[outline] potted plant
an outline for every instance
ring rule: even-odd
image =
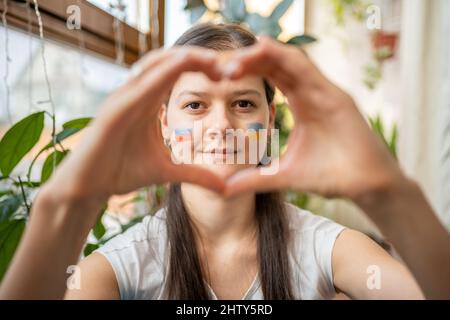
[[[392,58],[395,54],[398,42],[398,34],[394,32],[387,32],[382,30],[378,30],[374,32],[373,31],[371,41],[373,50],[377,59],[383,61]]]

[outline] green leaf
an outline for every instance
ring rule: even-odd
[[[391,152],[391,153],[397,160],[397,148],[398,132],[398,128],[396,124],[394,124],[394,126],[392,130],[391,137],[389,144],[389,148]]]
[[[96,239],[99,240],[103,237],[106,232],[106,229],[102,222],[103,213],[99,218],[93,229],[93,233]]]
[[[46,158],[46,159],[42,168],[41,175],[41,184],[45,183],[50,177],[52,175],[54,168],[54,160],[55,162],[55,169],[64,158],[68,152],[67,151],[63,152],[57,150],[53,152]]]
[[[144,216],[140,216],[133,218],[129,223],[122,225],[121,226],[122,232],[124,232],[136,224],[142,222],[142,220],[146,217]]]
[[[239,23],[244,21],[247,15],[246,7],[245,2],[244,0],[224,0],[223,3],[224,3],[224,7],[221,13],[223,17],[228,21],[226,22],[237,22]]]
[[[9,220],[22,204],[23,202],[23,197],[20,195],[14,194],[7,197],[6,197],[0,201],[0,223]]]
[[[98,248],[99,248],[99,245],[98,244],[94,244],[88,243],[85,247],[83,252],[85,257],[89,255]]]
[[[191,24],[193,24],[199,20],[207,10],[207,8],[203,0],[187,0],[186,5],[183,10],[190,11],[190,20]]]
[[[3,190],[1,191],[0,192],[0,197],[2,197],[6,195],[11,195],[15,193],[11,190]]]
[[[77,119],[74,119],[67,122],[63,124],[63,130],[58,133],[55,138],[57,144],[61,142],[65,139],[71,136],[86,127],[92,120],[92,118],[81,118]],[[53,146],[53,140],[52,140],[41,150],[40,150],[39,154]]]
[[[283,0],[278,4],[272,12],[270,16],[271,19],[274,20],[279,20],[286,12],[292,4],[293,2],[293,0]]]
[[[293,204],[298,207],[306,210],[309,202],[309,195],[305,193],[293,192],[291,191],[287,193],[287,201]]]
[[[18,187],[22,184],[22,186],[32,188],[36,188],[40,187],[41,183],[36,181],[22,181],[22,183],[15,181],[14,183],[13,181],[13,185]]]
[[[4,221],[0,223],[0,282],[1,282],[14,255],[23,233],[25,226],[25,219],[21,219],[17,220],[10,220]]]
[[[93,118],[80,118],[78,119],[71,120],[63,124],[63,130],[58,133],[55,137],[55,144],[59,144],[65,139],[71,136],[86,127],[90,122]],[[53,138],[47,145],[43,147],[33,159],[28,169],[27,177],[30,177],[31,175],[32,168],[35,162],[40,155],[45,151],[52,147],[53,147],[54,143]]]
[[[0,169],[5,177],[10,175],[10,174],[23,157],[29,152],[38,141],[41,135],[44,125],[44,112],[37,112],[26,117],[15,124],[8,130],[0,142]]]
[[[278,22],[262,16],[257,13],[251,13],[246,16],[245,21],[249,26],[253,32],[259,35],[266,35],[276,39],[282,30]]]
[[[167,193],[167,187],[164,185],[160,185],[156,186],[155,194],[156,200],[157,205],[160,206],[165,198]]]
[[[73,128],[81,130],[82,129],[86,127],[92,120],[92,118],[90,117],[86,117],[84,118],[80,118],[71,120],[67,122],[66,122],[62,125],[64,129]]]
[[[317,41],[317,39],[311,36],[307,35],[303,34],[305,35],[301,35],[295,36],[290,39],[286,42],[287,44],[298,45],[304,45],[312,43]]]

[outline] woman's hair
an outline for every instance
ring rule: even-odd
[[[262,290],[265,299],[293,299],[291,284],[291,277],[288,256],[289,230],[286,211],[281,193],[274,192],[272,193],[257,193],[255,199],[255,214],[257,221],[257,253]],[[182,299],[203,300],[211,298],[204,281],[204,273],[197,249],[195,238],[195,228],[187,212],[183,201],[180,184],[170,184],[167,200],[167,232],[170,251],[169,256],[170,261],[167,279],[166,295],[170,299]],[[240,26],[232,24],[216,24],[206,23],[197,25],[188,30],[175,42],[174,46],[198,46],[219,51],[232,50],[251,45],[257,41],[253,34]],[[272,103],[274,95],[274,89],[264,80],[265,93],[268,103]]]

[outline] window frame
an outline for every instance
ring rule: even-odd
[[[89,51],[108,59],[116,59],[116,45],[113,25],[115,17],[86,0],[39,0],[38,2],[43,24],[44,37],[61,43],[83,48]],[[39,30],[37,18],[34,9],[33,1],[28,1],[32,4],[28,7],[27,0],[15,1],[8,1],[8,8],[6,16],[8,26],[12,27],[28,32],[29,24],[31,33],[39,35]],[[130,65],[139,59],[140,55],[139,48],[139,39],[141,32],[126,23],[119,21],[123,35],[124,65]],[[158,2],[158,19],[159,23],[158,34],[158,45],[162,48],[164,41],[164,0],[149,0],[150,17],[154,16],[152,12],[155,4],[154,1]],[[71,30],[67,28],[66,23],[69,14],[66,13],[67,7],[71,5],[76,5],[80,7],[81,15],[81,29],[77,30]],[[147,38],[148,50],[152,49],[151,29],[153,25],[150,20],[150,32],[143,34]],[[3,2],[0,0],[0,16],[4,11]],[[28,15],[31,19],[28,23]]]

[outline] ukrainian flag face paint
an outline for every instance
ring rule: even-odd
[[[259,140],[259,134],[260,134],[259,130],[263,129],[263,124],[258,122],[254,122],[247,125],[247,134],[250,140]]]
[[[177,128],[174,130],[175,136],[175,141],[178,142],[192,141],[192,129],[190,128]]]

